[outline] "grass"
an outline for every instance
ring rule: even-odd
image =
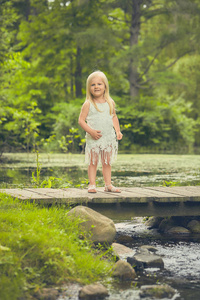
[[[91,283],[109,276],[113,263],[102,259],[103,253],[94,249],[89,239],[81,239],[80,236],[84,236],[84,232],[79,229],[81,220],[73,220],[68,217],[66,208],[53,207],[49,209],[44,207],[40,207],[35,204],[20,201],[4,194],[0,194],[0,274],[1,278],[0,299],[9,300],[14,300],[34,292],[43,287],[60,285],[67,282]]]

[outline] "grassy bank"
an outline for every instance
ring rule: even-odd
[[[79,228],[80,220],[73,221],[66,217],[67,210],[63,208],[58,208],[54,207],[49,209],[28,203],[23,203],[18,200],[0,193],[0,274],[1,278],[0,299],[9,300],[14,300],[29,294],[43,287],[60,285],[66,282],[73,281],[88,283],[101,279],[109,274],[112,267],[112,263],[101,259],[103,254],[97,254],[96,250],[92,248],[90,241],[86,239],[80,239],[80,235],[84,235]]]

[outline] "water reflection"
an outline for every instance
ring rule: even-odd
[[[160,186],[173,184],[180,185],[194,185],[199,184],[200,180],[200,172],[192,171],[192,170],[188,173],[183,172],[173,173],[166,172],[162,171],[161,173],[148,172],[140,171],[142,172],[128,170],[126,171],[117,171],[114,169],[112,173],[112,179],[115,185],[121,187],[131,187],[154,186]],[[51,177],[55,179],[52,187],[56,188],[71,187],[84,187],[88,185],[87,169],[84,167],[75,166],[65,167],[58,166],[60,167],[42,167],[40,173],[40,183],[47,179]],[[8,168],[0,167],[0,188],[13,187],[28,187],[33,186],[33,180],[32,175],[34,171],[36,175],[36,168],[24,167],[26,168],[18,168],[6,167]],[[97,186],[103,186],[104,184],[101,169],[97,169]]]

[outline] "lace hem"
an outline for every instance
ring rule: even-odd
[[[85,164],[86,162],[89,166],[92,162],[93,165],[99,163],[99,156],[101,156],[101,162],[109,165],[113,165],[111,164],[116,160],[118,151],[118,144],[117,141],[115,145],[112,144],[105,147],[97,146],[91,148],[87,145],[86,144],[85,153]]]

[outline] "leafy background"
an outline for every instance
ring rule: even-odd
[[[117,105],[117,111],[124,137],[120,145],[120,150],[126,152],[198,153],[200,145],[200,95],[199,91],[200,73],[199,69],[200,57],[199,49],[200,31],[200,4],[198,0],[75,0],[68,1],[62,0],[12,0],[8,1],[0,0],[0,131],[0,153],[14,151],[31,151],[35,149],[42,151],[55,151],[79,153],[84,150],[84,131],[76,125],[81,106],[85,99],[85,80],[92,71],[100,69],[107,75],[110,85],[110,92]]]

